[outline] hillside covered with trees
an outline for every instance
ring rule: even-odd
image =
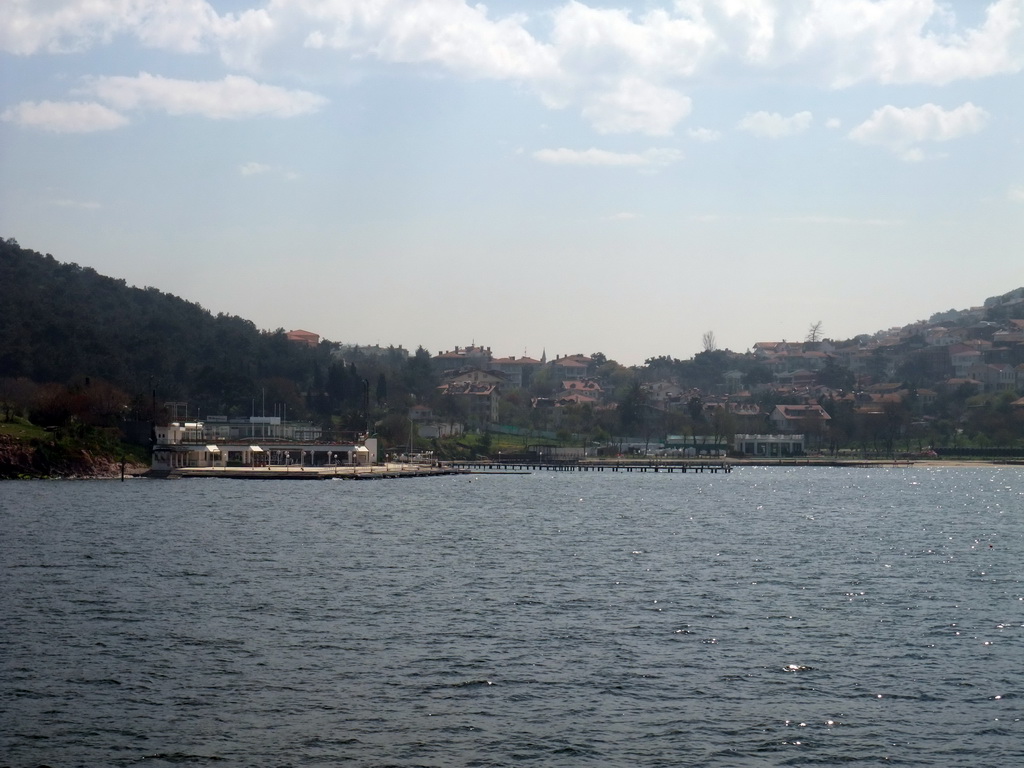
[[[187,402],[190,414],[249,415],[252,410],[272,409],[291,418],[327,421],[342,429],[360,430],[365,424],[367,400],[377,398],[384,402],[387,388],[400,399],[417,390],[416,364],[428,372],[425,351],[414,357],[398,352],[393,360],[370,360],[364,367],[331,354],[333,346],[326,342],[314,347],[288,341],[284,329],[261,331],[249,319],[219,314],[151,287],[137,288],[77,265],[24,249],[10,239],[0,242],[0,285],[4,286],[0,314],[0,398],[9,413],[15,406],[27,409],[35,424],[62,424],[72,417],[99,424],[113,424],[125,419],[148,421],[165,402]]]
[[[347,440],[367,430],[378,435],[386,448],[409,445],[414,418],[420,427],[432,423],[435,437],[420,441],[421,447],[440,448],[437,436],[453,435],[464,449],[487,454],[501,433],[576,445],[664,444],[673,435],[730,444],[734,435],[800,430],[808,435],[808,448],[833,453],[846,450],[883,454],[947,446],[1020,450],[1024,442],[1024,288],[987,300],[981,307],[937,313],[926,321],[841,341],[826,338],[821,323],[812,323],[804,341],[759,341],[743,354],[717,348],[713,331],[703,333],[703,350],[686,361],[662,355],[628,368],[598,352],[546,361],[492,357],[489,348],[472,347],[434,355],[424,349],[342,346],[325,339],[314,345],[289,340],[284,329],[262,330],[244,318],[217,313],[151,287],[141,288],[24,248],[10,238],[0,243],[0,422],[25,421],[65,433],[118,429],[181,416],[164,408],[178,402],[190,418],[278,416],[315,423],[326,440]],[[780,418],[791,411],[805,415],[789,425]],[[466,433],[478,434],[469,449]]]

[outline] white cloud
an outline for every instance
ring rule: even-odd
[[[154,109],[174,115],[199,115],[214,119],[236,119],[263,116],[285,118],[313,112],[326,103],[326,99],[316,94],[305,91],[287,89],[259,83],[247,77],[231,75],[217,81],[196,81],[172,79],[143,73],[136,77],[115,76],[92,78],[84,89],[120,110]]]
[[[675,125],[691,112],[691,100],[673,90],[652,85],[642,80],[629,78],[617,83],[614,90],[596,93],[585,98],[582,113],[594,126],[595,130],[602,134],[638,132],[657,136],[670,135]]]
[[[299,9],[318,25],[303,38],[304,47],[342,50],[353,56],[373,58],[391,63],[435,65],[464,77],[512,80],[531,88],[549,108],[576,107],[599,133],[643,133],[666,136],[690,112],[690,99],[666,84],[662,68],[684,72],[691,43],[702,36],[691,24],[659,11],[635,23],[625,11],[594,9],[572,1],[551,12],[551,41],[540,40],[525,29],[529,18],[521,14],[492,19],[483,5],[468,5],[458,0],[364,1],[329,5],[303,0],[291,8]]]
[[[617,167],[663,167],[684,159],[682,152],[672,149],[652,149],[639,153],[620,153],[592,148],[585,150],[574,150],[565,148],[539,150],[533,153],[534,158],[542,162],[559,165],[579,165]]]
[[[39,53],[72,53],[109,43],[118,35],[132,35],[145,46],[181,53],[196,53],[214,49],[229,63],[243,65],[254,43],[263,44],[269,41],[275,23],[266,9],[251,9],[238,14],[229,13],[221,15],[205,0],[88,0],[50,0],[44,3],[33,0],[4,0],[0,5],[0,50],[20,55]],[[273,3],[279,8],[287,3]]]
[[[829,118],[825,124],[827,128],[832,129],[839,129],[842,125],[842,121],[837,118]]]
[[[1020,0],[998,0],[987,7],[983,24],[968,30],[957,25],[955,16],[947,4],[931,0],[816,0],[797,4],[791,14],[789,42],[793,60],[820,64],[819,72],[835,87],[845,87],[859,82],[941,84],[962,80],[1020,71],[1024,66],[1022,17],[1024,13]]]
[[[57,133],[84,133],[116,129],[128,123],[128,119],[123,115],[103,105],[91,102],[63,101],[43,101],[39,102],[23,102],[0,113],[0,119],[28,127],[41,129]]]
[[[1012,186],[1007,193],[1008,199],[1013,202],[1020,203],[1024,203],[1024,184]]]
[[[692,2],[678,4],[676,14],[664,9],[653,9],[635,19],[629,11],[612,8],[596,8],[572,0],[553,12],[552,44],[564,68],[578,76],[588,73],[628,72],[675,77],[693,75],[717,47],[716,31],[702,15]]]
[[[756,136],[771,138],[780,138],[794,135],[804,132],[810,125],[812,121],[812,114],[808,111],[803,111],[787,117],[777,113],[770,113],[763,111],[748,114],[741,119],[737,125],[739,129]]]
[[[696,128],[688,130],[687,135],[693,139],[702,142],[713,142],[718,140],[722,137],[720,132],[712,129],[702,128]]]
[[[983,23],[974,28],[964,28],[941,0],[681,0],[642,12],[591,5],[569,0],[548,13],[547,38],[530,33],[532,19],[523,13],[494,19],[485,7],[452,0],[354,0],[332,3],[310,0],[278,1],[267,9],[277,24],[285,17],[304,30],[306,46],[335,48],[392,62],[430,62],[473,77],[499,77],[531,82],[548,103],[577,104],[584,95],[611,90],[623,78],[643,79],[652,86],[666,88],[715,70],[784,71],[803,81],[810,79],[841,87],[864,81],[887,83],[943,83],[1024,69],[1024,26],[1021,0],[998,0],[987,7]]]
[[[717,11],[723,15],[723,20],[715,30],[721,35],[724,43],[734,54],[747,61],[755,63],[768,63],[775,50],[777,40],[784,29],[779,29],[779,14],[788,4],[776,8],[777,3],[772,0],[718,0],[717,3],[703,3],[708,12]]]
[[[282,1],[271,4],[275,20],[286,17],[288,25],[306,29],[302,44],[307,48],[343,50],[357,57],[370,57],[393,63],[431,63],[471,78],[492,78],[526,80],[551,76],[556,66],[550,47],[537,40],[524,27],[526,16],[512,15],[502,18],[490,18],[485,5],[464,3],[460,0],[350,0],[346,2],[325,3],[318,0]]]
[[[272,167],[268,165],[252,161],[241,165],[239,169],[242,176],[247,176],[264,174],[271,171]]]
[[[571,0],[543,13],[548,41],[530,32],[532,19],[524,13],[493,17],[484,5],[456,0],[251,0],[251,8],[221,15],[208,0],[4,0],[0,5],[0,49],[17,54],[78,51],[108,43],[118,35],[133,36],[144,45],[179,52],[217,51],[229,65],[253,70],[271,46],[303,45],[403,63],[433,62],[463,75],[536,81],[563,78],[565,87],[608,76],[643,76],[655,85],[665,85],[669,79],[692,77],[713,66],[786,69],[807,73],[839,87],[861,82],[941,84],[1024,69],[1024,10],[1020,0],[990,1],[978,26],[964,27],[944,0],[678,0],[637,14],[625,9],[598,7]]]
[[[126,0],[97,0],[87,3],[62,2],[42,4],[28,0],[5,0],[0,6],[0,49],[8,53],[27,55],[43,51],[53,53],[70,52],[84,50],[97,43],[109,42],[113,35],[127,28],[126,14],[130,5]]]
[[[993,0],[975,27],[965,27],[944,0],[661,0],[665,7],[609,8],[571,0],[553,0],[553,10],[500,16],[481,4],[459,0],[262,0],[234,13],[218,13],[209,0],[0,0],[0,50],[21,55],[82,50],[130,36],[142,45],[180,53],[216,52],[229,67],[255,73],[266,60],[294,59],[303,46],[321,69],[344,78],[361,59],[437,69],[470,79],[489,78],[514,82],[532,90],[548,107],[577,109],[599,132],[668,135],[691,113],[688,89],[695,83],[762,76],[842,88],[862,82],[940,84],[1024,70],[1024,0]]]
[[[883,146],[910,162],[924,159],[923,150],[916,145],[927,142],[944,142],[981,131],[988,122],[990,113],[968,102],[949,111],[930,103],[914,108],[900,108],[888,105],[874,111],[870,118],[850,131],[848,138],[863,144]]]
[[[202,0],[176,0],[176,2],[152,3],[137,3],[124,18],[124,22],[131,25],[135,33],[143,44],[150,47],[187,53],[196,53],[205,49],[205,40],[219,26],[220,17],[210,5]]]
[[[640,15],[613,8],[594,8],[572,0],[552,12],[551,48],[558,66],[554,73],[532,84],[549,106],[558,107],[580,105],[582,115],[601,133],[641,132],[650,135],[668,135],[691,113],[691,100],[679,88],[709,60],[716,46],[714,31],[700,15],[681,10],[654,9]]]

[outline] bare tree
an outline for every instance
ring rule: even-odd
[[[809,342],[819,342],[822,338],[822,330],[823,324],[821,319],[810,326],[805,340]]]
[[[717,344],[714,331],[708,330],[702,336],[702,341],[703,351],[710,352],[717,350]]]

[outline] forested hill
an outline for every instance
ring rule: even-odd
[[[177,400],[203,403],[207,413],[246,407],[263,391],[270,402],[294,400],[303,387],[325,381],[331,360],[326,345],[316,348],[288,342],[283,331],[260,331],[252,322],[236,316],[212,314],[201,306],[151,288],[136,288],[76,264],[64,264],[51,257],[20,247],[14,239],[0,241],[0,378],[25,378],[35,382],[101,381],[118,388],[135,401],[148,403],[154,390],[161,402]],[[288,392],[266,392],[267,384],[276,382]]]

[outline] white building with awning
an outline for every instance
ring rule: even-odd
[[[152,470],[170,470],[182,468],[228,468],[282,466],[369,466],[376,462],[377,441],[374,437],[361,444],[282,441],[256,443],[247,441],[212,441],[200,421],[186,424],[174,423],[153,428],[155,440],[152,453]]]

